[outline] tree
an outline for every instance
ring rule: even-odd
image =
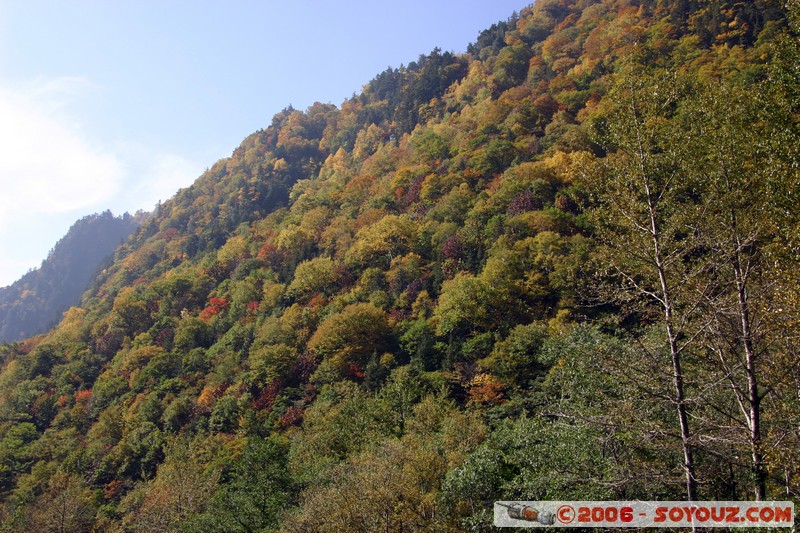
[[[288,296],[303,300],[311,298],[314,294],[319,293],[331,294],[335,292],[336,284],[338,277],[336,270],[336,265],[333,260],[327,257],[318,257],[308,261],[304,261],[296,267],[293,279],[286,291]]]
[[[120,291],[115,300],[111,315],[112,319],[111,326],[119,328],[132,338],[138,333],[146,330],[149,326],[150,314],[147,309],[146,303],[137,292],[136,290],[130,287],[126,287]]]
[[[786,2],[789,25],[786,32],[777,39],[772,49],[774,53],[770,66],[768,82],[770,105],[765,110],[769,112],[773,133],[770,138],[772,161],[779,169],[770,179],[769,198],[770,213],[777,240],[765,250],[771,265],[775,265],[774,278],[775,287],[772,293],[772,309],[783,311],[770,328],[774,340],[770,346],[772,353],[769,371],[772,376],[783,376],[783,380],[778,380],[771,384],[771,395],[766,397],[769,418],[782,424],[797,419],[800,408],[796,392],[800,353],[797,340],[800,329],[800,280],[797,269],[800,258],[800,208],[800,172],[796,163],[800,158],[800,72],[797,67],[800,62],[800,1],[790,0]],[[781,447],[773,447],[770,469],[776,473],[782,468],[782,483],[786,495],[798,495],[797,480],[800,475],[800,463],[797,452],[800,448],[800,436],[796,430],[787,430],[785,426],[775,433],[780,436]]]
[[[438,335],[457,334],[473,331],[477,328],[485,328],[489,326],[490,320],[488,304],[492,296],[492,292],[489,286],[480,278],[467,273],[460,272],[451,280],[443,282],[440,298],[433,317]]]
[[[133,507],[127,518],[134,532],[152,532],[177,531],[179,527],[195,515],[203,511],[214,492],[219,478],[219,469],[211,465],[203,464],[200,460],[198,447],[179,437],[168,445],[164,462],[159,466],[156,477],[151,481],[139,486],[138,490],[131,492],[121,504],[122,509]]]
[[[339,313],[332,315],[323,322],[308,341],[308,349],[329,362],[341,375],[361,371],[373,353],[383,353],[386,347],[389,330],[384,311],[370,303],[358,303],[347,306]]]
[[[201,532],[210,531],[249,532],[270,530],[276,526],[280,517],[296,496],[297,488],[287,468],[287,457],[288,447],[277,438],[263,439],[253,436],[248,439],[243,451],[232,466],[225,482],[220,485],[204,512],[191,519],[186,530]]]
[[[59,471],[50,479],[47,491],[34,502],[30,509],[26,525],[29,530],[50,533],[64,533],[91,530],[96,510],[93,493],[78,476]]]
[[[350,265],[374,265],[389,264],[393,258],[408,253],[414,241],[416,234],[416,224],[407,214],[401,215],[388,215],[382,218],[374,224],[366,226],[359,230],[356,236],[356,241],[347,252],[345,256],[346,262]]]
[[[357,436],[368,442],[339,464],[328,466],[325,474],[313,477],[301,497],[298,512],[288,517],[283,526],[285,531],[454,531],[444,520],[441,511],[441,486],[448,468],[458,465],[483,439],[485,428],[478,417],[462,413],[442,397],[427,396],[409,407],[408,421],[401,436],[382,437],[379,433],[381,427],[373,422]],[[394,406],[386,406],[385,400],[369,402],[366,407],[394,410]],[[361,408],[355,416],[363,416]]]
[[[768,305],[774,273],[769,272],[764,247],[771,239],[771,220],[765,213],[768,202],[767,187],[774,169],[769,141],[770,131],[763,126],[767,123],[760,110],[769,104],[753,96],[751,89],[738,88],[728,82],[698,89],[696,97],[687,100],[683,114],[682,128],[687,142],[678,143],[683,167],[702,181],[702,214],[693,224],[702,235],[707,263],[704,299],[702,307],[711,319],[707,325],[705,343],[722,372],[722,378],[727,381],[739,407],[750,455],[755,499],[766,499],[766,472],[762,423],[762,401],[765,394],[762,366],[768,356]],[[731,419],[739,418],[734,410]]]
[[[686,284],[697,276],[699,266],[694,259],[698,242],[689,221],[696,210],[691,180],[680,172],[673,144],[676,140],[671,120],[674,109],[681,95],[677,76],[666,74],[649,74],[639,69],[621,75],[609,96],[616,104],[608,117],[603,142],[609,154],[596,167],[588,183],[598,203],[591,214],[601,244],[595,257],[601,269],[599,276],[604,281],[597,294],[605,301],[623,305],[645,315],[658,311],[670,365],[673,391],[670,401],[674,404],[680,433],[687,498],[691,501],[697,498],[697,480],[695,470],[695,449],[689,424],[686,382],[683,367],[684,354],[696,338],[695,323],[700,313],[695,289]]]
[[[533,379],[543,371],[543,364],[536,358],[547,335],[547,329],[543,324],[534,322],[530,324],[516,326],[504,340],[496,344],[490,356],[478,361],[481,366],[490,370],[502,380],[505,384],[525,387]]]

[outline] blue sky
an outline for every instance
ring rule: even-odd
[[[217,160],[228,156],[246,135],[268,125],[273,115],[290,104],[303,110],[316,101],[339,105],[385,68],[406,64],[436,47],[462,53],[479,32],[531,3],[525,0],[397,1],[276,1],[92,0],[0,0],[0,287],[11,283],[30,268],[37,266],[73,222],[84,215],[110,209],[116,214],[150,208],[190,183]]]

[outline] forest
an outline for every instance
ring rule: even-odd
[[[318,103],[303,111],[288,107],[154,212],[115,252],[83,296],[50,332],[0,346],[0,531],[207,532],[491,531],[495,500],[800,500],[800,343],[800,3],[796,0],[539,0],[481,33],[463,54],[437,50],[379,74],[340,106]]]

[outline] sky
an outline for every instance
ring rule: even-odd
[[[247,135],[270,124],[273,115],[289,105],[302,110],[317,102],[341,104],[387,67],[399,67],[438,47],[445,51],[462,53],[481,31],[532,3],[526,0],[283,1],[129,0],[0,0],[0,287],[8,285],[39,264],[76,219],[110,209],[116,214],[147,210],[187,186],[216,161],[229,155]]]

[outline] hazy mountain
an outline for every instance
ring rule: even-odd
[[[110,210],[100,214],[87,216],[77,221],[63,238],[58,241],[39,268],[30,271],[11,285],[0,289],[0,341],[8,342],[20,340],[47,331],[61,319],[61,315],[71,306],[80,304],[80,297],[116,248],[139,226],[141,217],[134,217],[126,213],[120,217],[114,217]]]

